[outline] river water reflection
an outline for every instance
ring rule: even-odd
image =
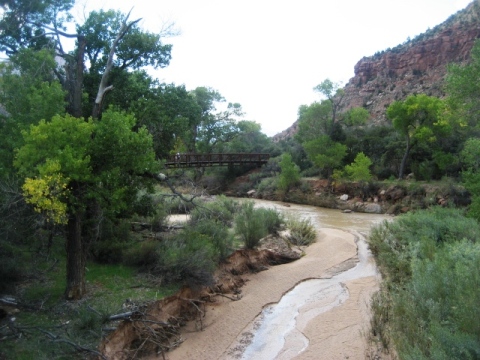
[[[345,282],[352,280],[378,275],[375,265],[364,237],[369,231],[372,225],[378,224],[391,217],[377,214],[346,213],[336,210],[276,202],[255,200],[256,206],[274,208],[286,214],[309,219],[316,229],[325,228],[335,228],[347,231],[355,235],[358,249],[358,263],[349,269],[327,278],[306,280],[300,283],[284,295],[278,303],[266,306],[262,312],[237,339],[238,343],[245,343],[245,334],[249,334],[248,343],[241,356],[242,359],[292,359],[307,349],[309,345],[309,339],[303,334],[303,330],[312,319],[341,305],[349,299],[349,292]]]

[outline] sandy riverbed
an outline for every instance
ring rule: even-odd
[[[306,255],[293,263],[276,266],[262,272],[245,276],[248,280],[242,290],[243,298],[237,302],[220,297],[217,302],[208,306],[203,323],[204,331],[196,331],[193,324],[184,328],[182,336],[185,340],[180,347],[167,354],[169,360],[188,359],[240,359],[253,334],[252,327],[256,318],[267,305],[279,302],[283,295],[306,279],[329,277],[355,265],[357,258],[357,248],[355,236],[351,232],[323,227],[318,233],[317,242],[305,249]],[[378,287],[379,279],[377,275],[351,280],[345,280],[340,284],[346,289],[348,296],[342,304],[318,315],[299,325],[302,333],[308,340],[308,347],[299,354],[288,351],[289,347],[288,339],[281,353],[260,359],[335,359],[367,359],[369,351],[367,337],[369,322],[369,304],[371,295]]]

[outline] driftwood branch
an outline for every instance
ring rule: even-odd
[[[87,352],[95,355],[101,358],[102,359],[107,360],[107,358],[97,351],[78,344],[68,339],[62,338],[60,336],[48,331],[43,329],[39,329],[39,331],[45,334],[51,341],[65,343],[71,346],[76,350],[80,352]]]

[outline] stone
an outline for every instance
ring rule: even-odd
[[[348,198],[348,194],[344,194],[340,196],[340,200],[345,201],[347,201],[349,197]]]
[[[369,203],[364,206],[364,210],[366,213],[370,213],[381,214],[382,212],[382,208],[379,204],[375,203]]]

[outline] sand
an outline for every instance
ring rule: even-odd
[[[334,273],[354,266],[357,259],[357,248],[354,235],[346,231],[336,229],[322,228],[318,233],[317,242],[305,249],[305,256],[295,262],[272,267],[265,271],[245,276],[248,281],[242,288],[242,300],[234,301],[219,297],[216,303],[207,305],[201,331],[197,331],[198,324],[192,323],[182,330],[183,344],[166,355],[168,360],[191,359],[237,359],[241,355],[246,337],[255,319],[266,305],[277,303],[284,294],[306,279],[329,277]],[[369,346],[367,338],[369,326],[369,303],[371,295],[378,288],[379,280],[378,276],[370,276],[341,283],[348,290],[348,298],[343,304],[313,318],[302,326],[302,333],[309,339],[309,345],[302,353],[293,355],[287,351],[271,358],[280,359],[358,359],[368,358]]]

